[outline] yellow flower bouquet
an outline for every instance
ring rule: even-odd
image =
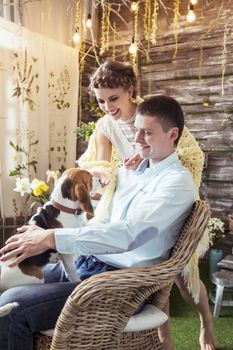
[[[60,174],[58,171],[49,171],[51,170],[47,171],[47,183],[44,181],[40,180],[36,178],[31,181],[31,183],[29,177],[21,177],[23,178],[17,177],[16,180],[16,186],[14,190],[16,192],[20,193],[22,197],[27,196],[26,198],[26,202],[30,201],[31,205],[30,206],[31,211],[33,207],[37,204],[43,205],[50,199],[50,195],[53,188],[53,186]],[[50,189],[48,182],[52,179],[53,184]]]

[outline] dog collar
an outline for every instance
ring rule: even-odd
[[[53,200],[52,201],[52,205],[57,209],[63,212],[75,215],[79,215],[83,213],[83,210],[80,208],[75,209],[64,206],[57,202]]]

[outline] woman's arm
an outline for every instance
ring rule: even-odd
[[[105,160],[110,162],[111,161],[112,145],[110,140],[105,136],[101,130],[98,130],[97,134],[96,135],[96,143],[97,147],[96,158],[97,161]]]

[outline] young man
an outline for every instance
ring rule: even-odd
[[[183,129],[184,123],[183,113],[180,106],[174,99],[164,96],[156,96],[142,102],[138,108],[135,123],[137,130],[136,141],[139,145],[141,158],[145,158],[135,172],[121,167],[119,171],[117,189],[114,197],[111,216],[109,223],[90,226],[74,229],[59,229],[43,230],[37,227],[31,227],[25,226],[19,229],[20,234],[12,236],[1,251],[4,255],[1,260],[13,259],[11,266],[15,265],[29,256],[38,254],[50,248],[55,248],[62,253],[74,253],[79,255],[92,256],[87,258],[88,262],[97,266],[95,273],[99,271],[99,263],[102,271],[113,268],[134,268],[148,266],[158,263],[168,258],[169,252],[176,241],[179,232],[192,207],[194,200],[195,192],[190,173],[181,164],[176,153],[175,148]],[[0,348],[7,350],[32,350],[33,333],[39,330],[53,328],[67,297],[75,287],[75,283],[67,282],[65,283],[46,283],[41,285],[16,287],[4,292],[0,298],[0,306],[15,300],[19,304],[9,315],[0,319]],[[84,257],[84,266],[88,265]],[[85,272],[81,277],[86,278]],[[51,281],[48,276],[46,281]],[[57,281],[61,280],[59,275]],[[82,264],[83,259],[78,265]]]

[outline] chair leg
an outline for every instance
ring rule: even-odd
[[[219,317],[222,301],[223,294],[224,288],[224,286],[220,286],[218,284],[216,290],[215,303],[213,315],[215,317]]]

